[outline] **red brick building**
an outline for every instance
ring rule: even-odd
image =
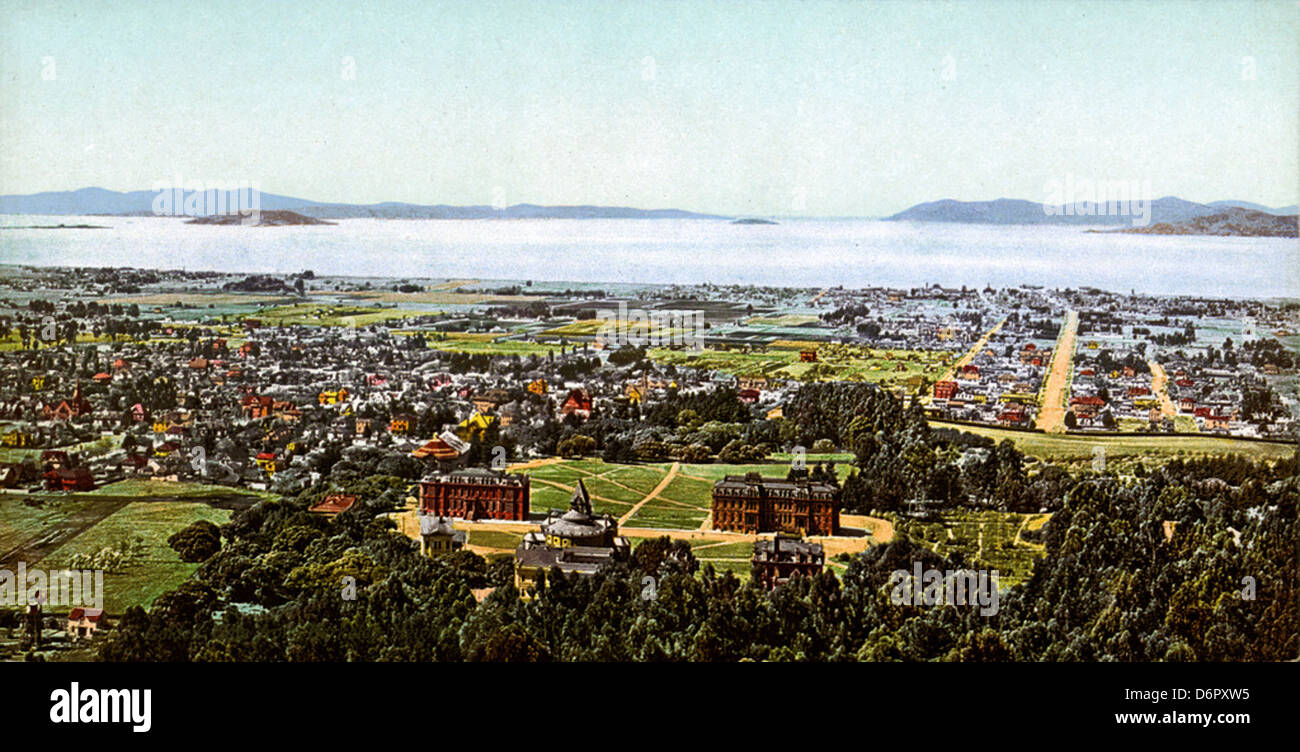
[[[933,397],[940,399],[953,399],[956,395],[958,391],[958,386],[957,382],[948,380],[943,380],[935,383],[933,389]]]
[[[820,481],[765,478],[755,471],[741,476],[726,476],[714,484],[712,499],[712,522],[714,529],[754,533],[781,531],[806,535],[833,535],[838,533],[841,507],[840,488]]]
[[[821,573],[824,563],[824,553],[822,545],[783,535],[778,533],[772,540],[760,540],[755,542],[753,556],[751,560],[754,576],[766,589],[770,590],[786,582],[793,576],[813,577]]]
[[[419,506],[424,513],[447,517],[466,519],[492,519],[527,521],[529,510],[529,477],[524,475],[499,473],[479,468],[472,468],[453,472],[427,475],[419,483]]]

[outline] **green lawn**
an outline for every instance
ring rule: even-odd
[[[55,569],[67,566],[71,557],[79,553],[93,553],[106,546],[111,546],[140,537],[144,540],[146,551],[142,559],[121,572],[109,572],[104,575],[104,606],[112,614],[120,614],[133,605],[149,607],[157,596],[174,589],[197,569],[198,564],[182,562],[165,541],[170,535],[195,521],[202,519],[221,525],[230,520],[230,511],[213,508],[198,502],[152,502],[140,501],[126,506],[54,551],[38,564],[45,569]]]
[[[651,348],[649,355],[657,363],[725,372],[729,374],[752,376],[764,375],[780,379],[854,381],[877,383],[887,386],[900,384],[907,378],[920,375],[933,382],[941,376],[951,355],[941,351],[882,350],[846,345],[788,342],[789,347],[782,346],[782,341],[777,341],[765,349],[753,352],[714,349],[698,352]],[[801,362],[801,349],[817,349],[817,362]]]
[[[711,541],[692,541],[692,551],[698,558],[721,559],[742,559],[749,562],[753,555],[753,542],[745,541],[733,543],[724,543],[719,545]]]
[[[534,512],[544,512],[549,509],[567,509],[571,493],[540,481],[551,481],[572,488],[580,478],[593,496],[593,505],[597,512],[607,512],[615,516],[623,515],[653,491],[670,470],[672,463],[633,464],[629,465],[609,464],[597,459],[568,460],[523,471],[533,477],[531,507]],[[644,504],[629,521],[630,526],[676,529],[697,529],[707,516],[712,504],[712,484],[723,476],[756,472],[769,477],[785,477],[789,468],[784,462],[739,465],[717,464],[682,464],[678,473],[657,497]],[[838,461],[848,455],[811,455],[810,462],[835,457],[842,473],[847,463]]]
[[[1103,446],[1109,458],[1133,457],[1150,458],[1163,458],[1234,454],[1240,454],[1252,459],[1276,460],[1292,456],[1297,448],[1292,444],[1277,444],[1198,435],[1171,434],[1166,436],[1080,435],[1043,434],[1008,430],[991,427],[972,426],[931,421],[931,426],[953,428],[1000,441],[1008,438],[1024,453],[1046,460],[1076,460],[1091,459],[1094,455],[1094,447]]]
[[[23,502],[27,495],[1,495],[0,500],[0,552],[5,552],[34,537],[54,524],[64,521],[84,510],[87,505],[86,501],[68,497],[48,499],[39,507],[29,506]]]
[[[523,539],[521,534],[504,531],[474,530],[469,533],[468,543],[474,545],[505,549],[516,549]]]

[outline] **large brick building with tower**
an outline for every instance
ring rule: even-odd
[[[749,533],[782,532],[804,535],[836,535],[840,530],[841,490],[833,484],[805,479],[793,480],[764,477],[755,471],[742,475],[726,476],[714,484],[712,495],[712,524],[714,529]]]
[[[437,473],[425,476],[419,483],[419,508],[422,513],[469,520],[488,519],[527,521],[529,512],[529,478],[525,475],[502,473],[479,468],[471,468],[447,473]]]

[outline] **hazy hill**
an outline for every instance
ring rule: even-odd
[[[1064,215],[1060,213],[1049,214],[1043,204],[1026,200],[1002,198],[998,200],[966,202],[947,199],[919,204],[885,219],[896,221],[915,221],[990,224],[1056,224],[1079,225],[1131,225],[1136,217],[1129,215]],[[1150,222],[1178,222],[1219,212],[1222,208],[1188,201],[1177,197],[1169,196],[1150,201]]]
[[[261,212],[288,210],[319,219],[369,218],[412,219],[520,219],[543,218],[574,219],[618,218],[645,219],[731,219],[723,216],[703,214],[674,209],[647,210],[627,207],[581,206],[547,206],[519,204],[499,209],[491,206],[424,205],[396,202],[386,202],[363,205],[319,202],[276,194],[260,193]],[[152,216],[156,191],[117,192],[99,188],[84,188],[79,190],[0,196],[0,214]]]

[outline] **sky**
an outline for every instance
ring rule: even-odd
[[[1067,180],[1150,181],[1153,197],[1176,195],[1193,201],[1243,200],[1278,206],[1295,203],[1300,189],[1300,6],[1295,2],[764,2],[401,2],[162,2],[131,0],[102,3],[0,0],[0,195],[97,187],[142,191],[170,181],[244,182],[267,192],[338,202],[599,204],[766,216],[882,216],[931,199],[1045,198],[1049,185]]]

